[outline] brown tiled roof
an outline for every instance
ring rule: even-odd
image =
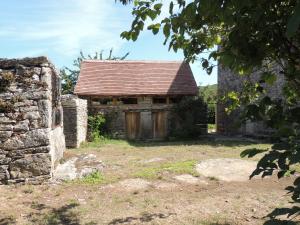
[[[75,94],[82,96],[122,96],[145,95],[197,95],[198,89],[189,64],[184,62],[172,61],[110,61],[90,60],[82,61],[78,82],[75,88]]]

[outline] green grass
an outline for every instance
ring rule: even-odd
[[[161,178],[163,172],[168,172],[174,174],[190,174],[196,176],[198,175],[196,171],[195,170],[195,166],[197,162],[196,160],[190,160],[186,161],[183,161],[171,163],[165,163],[155,167],[152,167],[146,168],[136,173],[135,172],[135,177],[147,179],[157,179]]]
[[[71,183],[82,184],[93,185],[97,184],[101,184],[106,183],[106,180],[104,176],[98,171],[93,173],[92,173],[80,179],[77,179],[73,181],[71,181]]]
[[[126,147],[130,145],[129,144],[126,140],[115,139],[103,138],[102,139],[95,141],[89,142],[85,142],[81,144],[80,149],[93,148],[98,148],[107,145],[117,145],[122,147]]]

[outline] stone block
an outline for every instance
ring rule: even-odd
[[[27,106],[25,107],[20,107],[20,112],[28,112],[37,111],[40,109],[36,106]]]
[[[46,91],[29,91],[25,93],[24,93],[23,97],[30,100],[37,100],[46,99],[50,99],[51,96],[50,92]]]
[[[0,155],[0,165],[7,165],[11,162],[11,158],[10,158],[5,155]]]
[[[40,127],[38,126],[43,127],[41,126],[40,125],[39,120],[32,120],[30,123],[30,130],[38,129]]]
[[[10,174],[12,179],[27,178],[44,175],[50,175],[51,171],[51,159],[49,154],[45,153],[39,153],[41,154],[26,155],[24,158],[16,160],[11,163],[10,162],[9,168]]]
[[[12,150],[19,149],[28,148],[32,147],[45,146],[49,145],[49,130],[45,129],[40,129],[36,130],[29,131],[25,134],[20,134],[22,135],[15,136],[9,139],[2,144],[2,148],[5,150]]]
[[[1,165],[0,168],[0,183],[2,180],[2,182],[9,179],[10,177],[10,175],[8,171],[8,166],[5,165]]]
[[[4,140],[12,136],[12,131],[0,131],[0,140]]]
[[[41,74],[41,81],[47,84],[48,88],[51,89],[52,87],[51,77],[53,72],[51,68],[47,67],[42,67]]]
[[[0,131],[12,131],[13,130],[13,126],[10,124],[0,124]]]
[[[29,131],[29,120],[23,120],[25,121],[21,121],[17,123],[14,127],[14,131],[18,132],[22,132]]]
[[[40,113],[37,111],[31,111],[33,112],[28,112],[24,114],[23,119],[36,120],[40,119],[41,117],[40,118]]]
[[[4,125],[11,124],[15,124],[16,122],[16,121],[11,119],[7,117],[0,117],[0,124]]]
[[[15,107],[22,107],[26,106],[26,107],[34,105],[33,104],[33,100],[26,100],[24,101],[15,103],[14,106]]]
[[[40,100],[38,103],[39,112],[41,117],[41,127],[46,128],[50,128],[51,126],[51,121],[52,117],[51,112],[52,111],[51,106],[51,102],[46,100]]]
[[[50,146],[43,146],[45,147],[40,147],[30,148],[24,149],[12,150],[7,153],[7,156],[13,159],[13,160],[23,158],[26,156],[24,155],[30,154],[45,153],[49,153],[50,151]]]

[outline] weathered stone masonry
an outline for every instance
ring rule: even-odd
[[[241,110],[236,110],[229,115],[225,111],[226,105],[219,102],[217,106],[216,118],[217,128],[217,133],[228,134],[240,134],[260,136],[268,135],[273,131],[266,127],[263,123],[257,122],[247,122],[244,124],[240,124],[239,121]],[[237,75],[230,70],[225,68],[219,64],[218,67],[218,96],[220,97],[231,91],[241,92],[245,81],[255,83],[259,81],[261,76],[261,72],[259,71],[251,75],[250,77]],[[272,99],[282,99],[282,88],[284,84],[284,77],[280,73],[280,69],[278,66],[274,66],[274,71],[278,75],[275,83],[271,86],[264,85],[268,96]]]
[[[87,100],[81,99],[73,95],[63,95],[62,98],[62,102],[64,118],[64,133],[66,137],[66,146],[72,148],[78,148],[82,142],[86,141],[87,131],[87,122],[88,118],[87,111]]]
[[[0,184],[23,183],[40,183],[51,178],[53,169],[58,161],[62,156],[65,146],[62,124],[62,110],[60,100],[60,81],[59,76],[54,67],[45,56],[36,58],[12,59],[0,59]]]

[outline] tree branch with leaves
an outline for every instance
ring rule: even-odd
[[[78,57],[73,61],[73,63],[72,67],[65,67],[60,71],[62,80],[62,93],[65,94],[73,94],[75,86],[77,82],[79,76],[80,70],[81,62],[85,60],[125,60],[129,54],[130,53],[126,53],[125,55],[118,57],[113,55],[113,49],[110,49],[108,56],[104,57],[104,51],[97,52],[96,51],[94,55],[87,54],[89,55],[85,56],[82,50],[80,53]]]

